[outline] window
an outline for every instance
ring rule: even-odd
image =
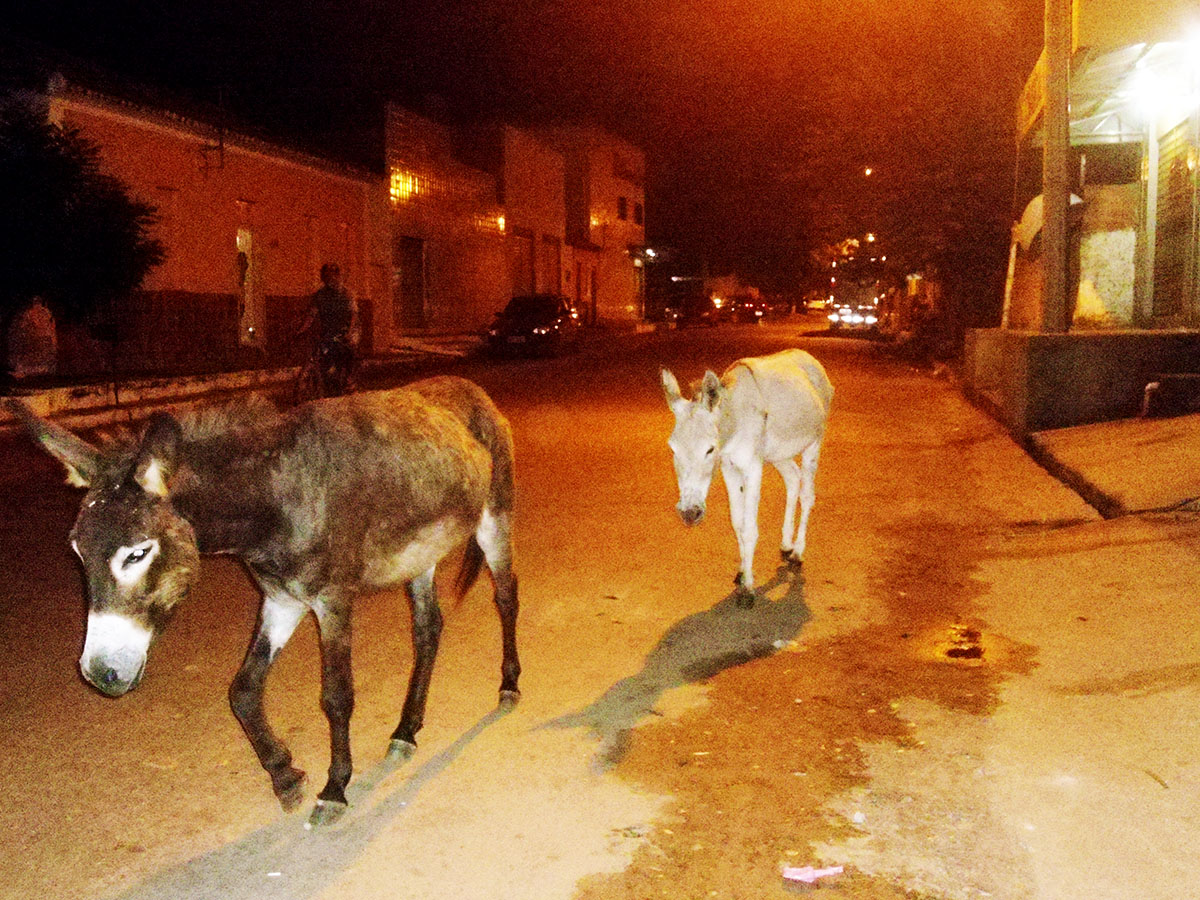
[[[617,216],[619,220],[627,220],[628,216],[628,199],[622,195],[617,198]]]
[[[425,179],[411,170],[392,168],[390,172],[389,187],[389,194],[393,205],[404,203],[427,192],[427,185]]]
[[[643,204],[640,202],[635,202],[634,205],[633,216],[633,220],[636,225],[640,226],[644,224],[644,215]]]

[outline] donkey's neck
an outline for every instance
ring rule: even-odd
[[[272,470],[288,437],[288,431],[280,423],[273,422],[261,427],[239,429],[185,441],[181,449],[183,467],[172,501],[178,512],[191,522],[201,553],[231,553],[243,555],[261,546],[278,530],[281,520],[279,505],[272,491]]]

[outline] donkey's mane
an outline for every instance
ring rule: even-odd
[[[204,441],[225,436],[232,432],[269,427],[278,424],[283,418],[275,404],[262,395],[254,394],[247,397],[224,403],[190,410],[180,413],[178,419],[185,439],[193,441]]]

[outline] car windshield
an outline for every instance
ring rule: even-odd
[[[506,307],[505,312],[507,316],[519,318],[552,317],[556,315],[558,306],[556,298],[542,295],[514,297]]]

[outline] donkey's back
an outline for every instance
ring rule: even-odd
[[[732,412],[739,424],[757,429],[758,423],[765,419],[766,432],[765,461],[793,458],[814,442],[819,444],[823,436],[833,394],[833,387],[823,367],[811,354],[799,349],[790,349],[766,356],[739,359],[726,370],[721,380],[730,389]]]
[[[274,458],[265,475],[268,504],[279,527],[261,533],[258,541],[239,548],[253,569],[264,558],[271,561],[270,574],[307,582],[318,575],[311,570],[319,563],[320,579],[344,587],[382,587],[407,582],[431,567],[455,546],[474,535],[485,509],[512,509],[512,447],[506,422],[479,387],[459,379],[441,378],[391,390],[355,394],[309,403],[281,415],[274,432]],[[212,471],[201,457],[219,450],[221,441],[192,443],[185,423],[185,443],[197,469]],[[210,479],[210,489],[227,489],[224,477]],[[244,435],[232,435],[234,445],[242,443]]]

